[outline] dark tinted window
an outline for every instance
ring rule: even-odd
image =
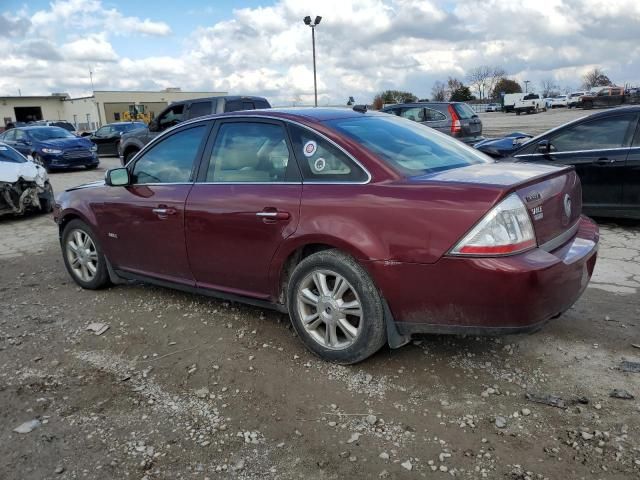
[[[269,103],[267,101],[263,100],[256,100],[254,103],[256,109],[266,109],[271,108]]]
[[[173,126],[181,122],[183,119],[184,103],[179,105],[175,105],[165,112],[159,117],[158,123],[160,130],[164,130]]]
[[[180,131],[161,140],[147,151],[136,161],[133,171],[133,183],[139,184],[158,183],[181,183],[190,182],[191,174],[196,156],[203,139],[206,127],[202,125],[189,129]]]
[[[278,182],[285,181],[290,154],[285,138],[285,132],[282,126],[268,123],[246,122],[222,123],[218,131],[212,153],[206,179],[207,182]]]
[[[54,126],[60,127],[72,132],[75,131],[75,127],[71,124],[67,122],[52,122],[51,125]]]
[[[432,121],[442,121],[447,119],[446,115],[443,114],[435,110],[429,108],[425,108],[425,121],[429,122]]]
[[[242,110],[242,102],[239,100],[230,100],[232,101],[227,101],[225,105],[225,112],[229,112],[238,111]]]
[[[8,162],[13,163],[25,163],[27,160],[21,155],[14,150],[4,145],[0,145],[0,161]]]
[[[310,182],[342,181],[347,182],[362,182],[367,180],[367,174],[343,152],[332,144],[318,135],[302,127],[291,125],[290,129],[292,138],[293,146],[304,180]]]
[[[483,154],[443,134],[438,133],[428,127],[392,116],[369,116],[333,120],[326,122],[341,133],[354,140],[367,148],[401,172],[409,176],[418,175],[481,163],[491,163],[490,159]]]
[[[243,101],[242,106],[243,110],[250,110],[255,109],[255,106],[253,102],[249,101]]]
[[[631,122],[635,120],[635,115],[629,114],[595,120],[568,127],[562,131],[550,137],[550,142],[554,150],[558,152],[580,150],[591,150],[629,146],[631,136],[628,134]]]
[[[212,112],[211,104],[210,100],[205,102],[195,102],[191,104],[189,111],[189,118],[195,118],[211,114]]]

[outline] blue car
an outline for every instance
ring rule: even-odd
[[[95,169],[99,164],[97,153],[97,146],[87,139],[76,136],[63,128],[50,126],[27,126],[10,129],[0,135],[0,140],[26,156],[31,155],[35,163],[43,166],[49,171],[51,170],[84,166],[88,169]]]

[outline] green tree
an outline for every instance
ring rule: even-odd
[[[450,97],[450,101],[454,101],[461,102],[473,100],[475,97],[471,93],[469,87],[463,85],[452,92]]]
[[[504,92],[505,94],[518,93],[522,93],[522,88],[517,81],[505,78],[501,78],[496,84],[491,94],[492,99],[501,99],[501,93]]]
[[[380,109],[386,104],[393,104],[400,103],[413,102],[417,100],[417,96],[409,92],[400,91],[396,90],[387,90],[378,94],[374,97],[373,104],[374,109]]]

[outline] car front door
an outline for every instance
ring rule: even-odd
[[[137,274],[189,285],[194,284],[186,252],[184,229],[185,216],[184,212],[185,202],[192,187],[195,173],[210,126],[208,121],[180,129],[162,138],[140,154],[129,168],[131,181],[128,187],[107,187],[108,197],[99,205],[94,206],[108,257],[115,268]]]
[[[265,299],[270,296],[271,291],[268,279],[270,262],[282,241],[295,232],[298,223],[302,186],[296,163],[291,152],[285,126],[280,122],[254,119],[218,120],[207,150],[198,180],[188,197],[186,205],[186,238],[189,261],[198,287]]]
[[[627,157],[623,188],[623,208],[628,212],[635,212],[635,218],[640,218],[640,122],[636,128],[635,135]]]
[[[637,120],[637,114],[618,114],[581,122],[567,127],[549,135],[546,140],[550,143],[548,153],[534,153],[522,156],[516,153],[516,157],[528,160],[547,160],[560,164],[573,165],[582,183],[583,203],[585,210],[591,214],[597,214],[599,210],[618,208],[622,202],[622,193],[626,167],[627,155]]]
[[[90,137],[90,139],[93,143],[97,145],[98,150],[98,154],[113,154],[115,149],[115,144],[113,136],[113,128],[110,126],[103,126],[96,131],[95,134]]]

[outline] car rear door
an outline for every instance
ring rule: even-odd
[[[128,167],[131,173],[131,184],[125,187],[112,187],[108,189],[110,197],[94,208],[103,236],[108,257],[115,268],[137,274],[192,286],[194,282],[187,257],[184,228],[185,216],[185,203],[195,177],[195,168],[200,159],[211,123],[203,122],[180,128],[158,140],[149,148],[140,153],[133,164]]]
[[[622,193],[626,167],[627,155],[637,120],[637,114],[616,114],[585,121],[563,128],[547,137],[550,150],[545,154],[535,153],[527,155],[515,155],[524,160],[547,160],[561,164],[574,166],[582,183],[583,201],[584,210],[591,214],[596,214],[601,210],[620,208],[622,201]]]
[[[268,278],[271,260],[282,241],[295,232],[298,223],[302,185],[284,124],[275,120],[251,119],[219,119],[209,141],[197,181],[188,197],[186,205],[186,240],[189,261],[198,287],[262,299],[268,299],[272,292]]]

